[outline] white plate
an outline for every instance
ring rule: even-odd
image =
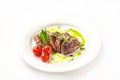
[[[65,72],[74,70],[79,68],[85,65],[95,58],[96,56],[99,52],[101,45],[101,41],[96,31],[89,26],[89,25],[82,23],[71,25],[70,24],[69,22],[69,24],[59,23],[56,23],[52,24],[42,25],[40,26],[35,28],[31,31],[30,31],[26,37],[24,48],[25,47],[24,53],[23,51],[22,56],[25,62],[31,66],[39,70],[40,70],[48,72],[57,72],[55,73],[61,72]],[[41,62],[40,60],[33,55],[32,49],[33,39],[34,35],[35,35],[42,29],[46,27],[58,25],[58,24],[61,25],[69,26],[67,27],[64,28],[70,28],[68,27],[71,26],[76,29],[81,32],[86,41],[85,48],[85,52],[78,58],[68,63],[58,64],[50,64]]]

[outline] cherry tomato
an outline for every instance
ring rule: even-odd
[[[42,48],[37,46],[34,46],[33,51],[34,55],[39,56],[41,56],[42,52]]]
[[[52,47],[50,46],[45,46],[44,49],[44,53],[51,54],[52,52]]]
[[[43,55],[42,54],[41,59],[43,62],[48,62],[49,60],[49,55]]]

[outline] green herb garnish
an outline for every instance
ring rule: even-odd
[[[49,44],[49,37],[46,31],[46,29],[44,30],[42,29],[40,34],[39,35],[40,38],[44,43]]]
[[[73,57],[73,55],[70,55],[70,57]]]
[[[85,50],[85,48],[83,47],[79,48],[82,50]]]

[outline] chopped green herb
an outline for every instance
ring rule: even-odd
[[[71,61],[75,60],[73,59],[72,57]]]
[[[79,48],[82,50],[85,50],[85,48],[83,47]]]
[[[82,46],[84,46],[84,44],[79,45]]]
[[[77,56],[80,56],[81,54],[81,52],[79,52],[78,51]]]
[[[63,39],[67,42],[69,41],[69,38],[67,38]]]
[[[73,57],[73,55],[70,55],[70,57]]]

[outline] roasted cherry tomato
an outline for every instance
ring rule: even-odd
[[[42,54],[41,59],[43,62],[48,62],[49,60],[49,55],[43,55]]]
[[[42,52],[42,48],[37,46],[34,46],[33,51],[34,55],[39,56],[41,56]]]
[[[49,54],[53,53],[52,52],[52,47],[50,46],[45,46],[44,49],[44,53]]]

